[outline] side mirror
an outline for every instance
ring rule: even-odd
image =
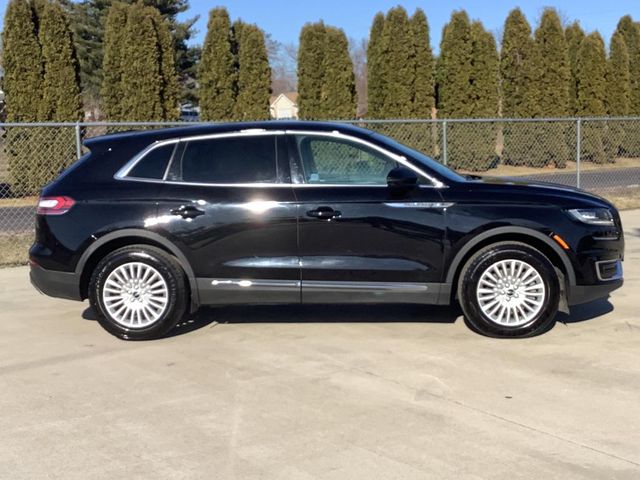
[[[387,184],[390,189],[404,191],[410,190],[416,187],[418,183],[418,176],[414,171],[404,166],[400,166],[391,170],[387,176]]]

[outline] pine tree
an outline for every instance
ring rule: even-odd
[[[575,21],[565,29],[565,36],[567,44],[571,75],[571,79],[569,89],[569,110],[572,115],[577,114],[577,63],[578,51],[581,43],[585,36],[585,34],[578,21]]]
[[[163,120],[163,115],[162,88],[163,88],[162,73],[160,69],[161,59],[154,22],[147,10],[142,4],[134,4],[129,7],[124,37],[124,48],[122,62],[122,90],[123,96],[121,101],[124,119],[136,121],[146,121]]]
[[[384,15],[381,11],[375,15],[370,32],[367,50],[367,91],[368,107],[367,116],[370,118],[380,118],[382,106],[384,99],[383,97],[385,89],[382,72],[383,66],[383,61],[381,51],[381,39],[384,27]]]
[[[201,114],[202,120],[227,120],[232,118],[235,100],[235,87],[237,79],[234,57],[232,51],[232,35],[230,19],[226,9],[219,7],[210,11],[207,32],[203,46],[202,57],[198,71],[199,91]]]
[[[43,10],[40,22],[39,37],[42,49],[42,54],[44,66],[44,79],[42,89],[42,100],[39,111],[40,120],[61,122],[66,121],[78,121],[82,119],[83,112],[81,102],[78,65],[71,33],[66,13],[57,2],[47,2]]]
[[[180,115],[179,102],[180,90],[176,68],[176,51],[174,47],[174,39],[171,34],[168,21],[164,18],[156,8],[150,7],[146,7],[146,11],[153,21],[156,34],[157,44],[159,51],[161,82],[160,94],[162,106],[162,116],[163,120],[172,121],[178,120]]]
[[[537,91],[540,73],[538,69],[540,62],[538,58],[539,53],[531,34],[531,28],[521,10],[517,8],[510,12],[505,22],[501,49],[500,68],[502,87],[502,116],[506,118],[532,118],[540,115]],[[504,145],[502,156],[504,162],[511,165],[529,165],[539,166],[546,160],[535,157],[539,151],[537,147],[539,132],[539,125],[531,123],[523,122],[519,123],[508,123],[503,126]]]
[[[609,116],[628,116],[630,99],[630,80],[629,57],[627,47],[621,32],[614,32],[610,45],[610,53],[607,62],[606,85],[606,102],[607,112]],[[623,145],[624,139],[625,123],[621,121],[613,121],[608,123],[608,133],[605,139],[605,149],[610,159],[614,159],[619,155]]]
[[[414,42],[411,27],[407,13],[403,7],[398,6],[389,10],[385,19],[381,40],[382,74],[384,81],[384,90],[380,114],[381,118],[407,118],[411,115],[413,107],[413,89],[415,77],[415,61]]]
[[[235,40],[239,42],[238,51],[238,60],[239,66],[237,99],[235,105],[235,118],[241,120],[265,120],[269,118],[269,105],[271,74],[263,32],[257,26],[243,24],[242,26],[234,24],[234,32],[238,35]]]
[[[298,96],[299,118],[304,119],[316,119],[325,117],[325,112],[321,101],[324,78],[324,73],[326,41],[326,29],[323,22],[305,24],[301,31],[298,55]]]
[[[38,120],[38,112],[42,90],[42,83],[43,65],[40,45],[38,40],[35,19],[35,14],[28,0],[10,0],[5,15],[2,35],[4,76],[3,83],[6,98],[7,122],[30,122]]]
[[[105,115],[112,121],[125,119],[125,113],[122,108],[123,89],[122,82],[122,70],[124,51],[126,43],[125,32],[129,7],[122,3],[116,1],[110,8],[106,21],[104,37],[104,61],[102,67],[103,72],[101,89],[102,105]]]
[[[535,32],[535,41],[537,49],[537,58],[539,62],[537,69],[539,73],[537,93],[541,117],[561,117],[569,115],[569,92],[571,75],[567,43],[558,14],[553,8],[546,8],[543,12],[539,25]],[[563,168],[570,157],[568,145],[569,139],[568,135],[569,123],[559,122],[550,122],[539,125],[540,135],[542,140],[537,148],[535,166],[544,166],[553,163],[556,167]]]
[[[422,9],[417,9],[410,20],[411,29],[411,33],[413,37],[413,50],[415,54],[415,71],[413,75],[413,93],[411,113],[411,118],[431,118],[431,113],[435,105],[434,93],[435,73],[435,64],[429,38],[429,26],[427,22],[427,17]]]
[[[577,91],[578,95],[577,104],[578,108],[577,113],[580,117],[599,116],[604,116],[606,112],[606,59],[604,43],[598,32],[594,32],[586,36],[581,43],[577,58]],[[581,149],[581,159],[602,164],[607,161],[603,142],[604,122],[598,121],[585,121],[582,126]]]
[[[321,95],[323,110],[321,118],[326,119],[355,119],[357,105],[353,64],[349,52],[347,39],[343,30],[328,25],[325,29],[325,46],[323,72],[324,72]]]

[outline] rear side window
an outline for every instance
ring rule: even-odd
[[[176,144],[170,144],[158,147],[150,151],[139,161],[136,164],[127,176],[131,177],[147,179],[163,179],[168,163],[172,155],[175,145]]]
[[[220,183],[224,184],[245,183],[276,183],[278,175],[276,161],[276,150],[275,135],[262,135],[260,136],[244,136],[188,141],[186,145],[180,162],[174,162],[170,179],[179,181],[199,183]]]

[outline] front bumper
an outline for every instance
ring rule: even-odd
[[[74,272],[63,272],[44,269],[41,266],[32,264],[30,271],[30,279],[32,284],[37,290],[46,295],[59,298],[82,301],[81,300],[79,275]]]
[[[571,286],[568,295],[568,305],[571,306],[590,302],[602,298],[606,298],[609,294],[623,285],[623,280],[621,277],[620,279],[611,281],[605,283],[594,285],[577,285]]]

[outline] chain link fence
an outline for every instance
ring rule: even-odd
[[[402,120],[377,120],[347,122],[381,133],[422,152],[462,174],[507,177],[556,183],[581,188],[608,198],[621,208],[640,207],[640,118],[616,118],[498,119]],[[0,124],[0,266],[24,263],[33,237],[35,207],[40,189],[83,154],[82,140],[96,136],[124,131],[198,124],[190,123],[98,123]]]

